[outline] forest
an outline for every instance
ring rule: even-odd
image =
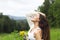
[[[38,11],[40,11],[46,14],[50,27],[59,28],[60,28],[60,0],[45,0],[45,1],[42,6],[39,6],[37,10]]]
[[[22,20],[16,20],[12,19],[8,16],[7,15],[3,15],[3,13],[0,13],[0,33],[10,33],[15,31],[15,30],[19,32],[19,31],[24,30],[28,30],[29,28],[29,26],[26,19]]]

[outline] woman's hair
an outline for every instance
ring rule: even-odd
[[[41,14],[40,15],[39,13],[40,16],[39,20],[40,18],[39,25],[40,29],[41,27],[42,33],[42,39],[46,40],[50,40],[50,30],[48,22],[46,18],[47,17]]]

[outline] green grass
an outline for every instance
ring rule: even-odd
[[[7,33],[1,34],[0,35],[0,40],[23,40],[21,36],[20,38],[20,35],[18,33],[14,32],[10,33],[12,34],[5,34]],[[56,28],[54,29],[53,27],[50,32],[51,40],[60,40],[60,29]]]
[[[52,28],[50,32],[51,40],[60,40],[60,29],[58,28]]]
[[[0,40],[17,40],[21,39],[19,35],[18,34],[18,33],[11,32],[13,33],[9,34],[0,34]]]

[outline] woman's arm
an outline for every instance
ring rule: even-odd
[[[36,40],[42,40],[42,30],[37,30],[37,32],[35,32],[35,36]]]

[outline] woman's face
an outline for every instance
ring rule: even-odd
[[[31,21],[34,22],[39,21],[39,14],[38,13],[36,14],[32,14],[31,17]]]

